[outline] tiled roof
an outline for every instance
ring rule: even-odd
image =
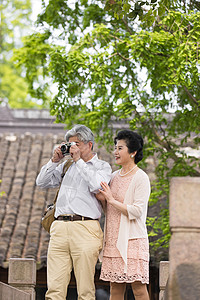
[[[36,259],[39,268],[46,264],[46,258],[49,239],[49,235],[41,226],[41,218],[46,205],[52,203],[57,189],[41,189],[35,185],[35,180],[40,169],[51,157],[54,146],[62,141],[65,132],[63,130],[63,134],[57,135],[35,135],[28,133],[21,135],[11,135],[3,134],[0,139],[0,179],[2,180],[0,190],[2,194],[0,197],[0,266],[7,267],[9,258],[20,257],[32,258]],[[96,149],[100,158],[106,160],[112,164],[111,157],[102,149]]]
[[[0,180],[3,180],[0,184],[0,267],[7,268],[9,258],[20,257],[34,258],[37,262],[38,269],[45,266],[49,239],[49,235],[41,226],[41,219],[44,210],[48,204],[52,203],[57,189],[41,189],[35,185],[36,178],[41,168],[51,157],[54,146],[62,141],[65,133],[64,124],[54,124],[51,118],[45,110],[38,112],[22,110],[9,111],[9,109],[0,107],[0,116],[2,115],[0,122]],[[109,162],[114,171],[115,167],[113,159],[113,155],[108,154],[103,147],[98,149],[96,144],[95,149],[99,157]],[[155,179],[154,171],[156,158],[150,157],[146,159],[147,166],[146,170],[151,180]],[[185,145],[184,151],[189,154],[192,152],[196,157],[200,157],[200,149],[195,149],[191,137],[191,142]],[[149,206],[148,216],[155,216],[159,214],[159,205]],[[116,129],[122,125],[118,124],[113,124]],[[162,257],[159,251],[158,256]]]
[[[49,111],[45,109],[41,110],[33,109],[11,109],[7,106],[0,106],[0,132],[5,133],[9,132],[14,134],[19,133],[29,132],[37,134],[39,132],[43,134],[53,133],[54,134],[59,134],[64,128],[66,124],[58,123],[54,123],[55,117],[50,116]]]
[[[14,118],[11,111],[8,106],[4,106],[2,107],[1,105],[0,110],[0,120],[3,121],[7,121],[5,122],[12,121],[14,120]]]
[[[34,258],[37,262],[37,267],[40,268],[46,265],[47,250],[49,239],[49,235],[41,226],[41,219],[44,210],[48,204],[52,203],[57,189],[43,189],[36,187],[35,182],[37,175],[42,167],[51,157],[54,146],[58,144],[62,141],[65,134],[64,124],[55,124],[49,115],[47,110],[38,111],[36,110],[10,110],[7,106],[6,109],[0,107],[0,115],[4,112],[9,119],[0,119],[0,180],[3,180],[0,184],[0,215],[0,267],[7,268],[9,259],[15,257],[20,257]],[[113,155],[108,154],[103,147],[99,148],[95,145],[95,150],[100,158],[109,162],[114,170],[116,169],[114,162]],[[151,180],[155,179],[154,169],[155,167],[155,162],[154,158],[148,158],[146,171],[150,177]],[[153,216],[158,215],[158,206],[151,206],[148,211],[148,216]],[[128,125],[115,123],[113,125],[115,129],[121,129]]]

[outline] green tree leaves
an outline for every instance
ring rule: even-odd
[[[200,176],[198,158],[188,156],[182,148],[192,136],[196,137],[193,141],[193,147],[199,142],[200,116],[199,54],[200,14],[197,1],[189,1],[185,4],[181,1],[127,1],[107,0],[104,6],[104,1],[77,1],[72,5],[69,1],[59,0],[50,0],[39,17],[38,22],[43,30],[40,34],[29,36],[25,42],[24,47],[17,52],[15,57],[19,64],[25,68],[30,90],[35,93],[35,82],[40,87],[40,97],[45,90],[40,76],[49,77],[57,84],[58,92],[50,103],[51,112],[57,117],[57,122],[76,123],[84,123],[96,132],[99,140],[108,145],[112,143],[113,131],[112,122],[120,124],[121,120],[129,125],[131,129],[139,131],[145,137],[145,158],[154,157],[157,163],[155,168],[156,180],[152,184],[151,204],[159,203],[160,207],[160,216],[149,220],[151,236],[162,232],[162,239],[153,239],[154,246],[168,246],[169,235],[168,196],[170,178],[174,176]],[[32,64],[30,57],[33,57]]]
[[[23,76],[23,68],[16,68],[12,59],[13,52],[14,48],[18,48],[23,45],[21,40],[22,36],[26,35],[30,31],[31,23],[30,16],[32,11],[31,6],[31,1],[29,0],[24,1],[20,0],[12,0],[10,1],[2,1],[0,5],[0,72],[0,95],[1,101],[4,101],[14,108],[37,107],[41,107],[36,102],[28,96],[28,85]],[[23,50],[22,52],[21,58],[23,55]]]

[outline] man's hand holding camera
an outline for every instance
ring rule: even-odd
[[[57,147],[54,151],[52,159],[53,160],[51,161],[56,163],[60,161],[63,157],[67,155],[71,155],[71,156],[74,161],[75,162],[79,160],[81,155],[80,150],[77,146],[75,142],[66,142],[68,143],[63,143]]]
[[[70,153],[72,158],[74,162],[77,162],[80,158],[81,155],[80,150],[77,146],[76,143],[74,146],[73,144],[70,148]]]
[[[54,151],[52,158],[51,157],[52,162],[56,163],[60,161],[64,156],[62,153],[61,149],[61,145],[57,147]]]

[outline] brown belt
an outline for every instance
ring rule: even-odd
[[[65,215],[63,216],[59,216],[56,218],[54,219],[56,220],[71,221],[78,221],[91,220],[95,220],[93,219],[88,217],[84,217],[79,215]]]

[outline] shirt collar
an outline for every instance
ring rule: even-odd
[[[92,163],[98,159],[97,153],[95,151],[93,154],[93,157],[88,161],[86,163],[90,162],[91,163]]]

